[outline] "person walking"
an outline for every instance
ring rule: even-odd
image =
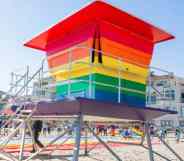
[[[175,135],[177,144],[178,143],[180,142],[181,132],[179,128],[176,128]]]
[[[34,153],[36,150],[35,145],[37,145],[41,148],[45,147],[44,146],[39,140],[40,132],[41,134],[43,124],[41,120],[37,120],[33,122],[33,127],[32,125],[33,133],[34,143],[33,144],[33,148],[31,152]]]
[[[167,130],[165,128],[161,128],[161,135],[160,133],[161,140],[165,140],[165,139],[167,135]]]

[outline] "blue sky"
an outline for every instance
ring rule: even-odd
[[[26,65],[30,65],[33,71],[39,67],[41,59],[44,58],[44,53],[24,47],[23,43],[46,29],[74,11],[79,9],[87,3],[91,2],[91,0],[66,0],[68,1],[60,0],[7,0],[1,2],[0,9],[0,72],[1,76],[0,85],[0,90],[7,90],[10,82],[10,73],[15,70],[19,71],[24,69]],[[174,72],[177,75],[184,77],[184,45],[183,41],[184,37],[184,20],[183,16],[184,2],[183,0],[177,0],[173,1],[169,0],[108,0],[106,1],[116,6],[153,24],[162,28],[176,36],[177,39],[158,44],[155,49],[152,65],[158,67]]]

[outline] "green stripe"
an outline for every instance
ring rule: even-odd
[[[146,98],[145,94],[141,94],[133,92],[125,91],[122,92],[125,94],[125,95],[137,97],[145,100]]]
[[[119,82],[118,78],[107,76],[100,74],[94,74],[94,80],[97,82],[105,83],[110,84],[116,86],[118,86]],[[132,89],[141,91],[145,91],[146,89],[146,85],[139,83],[123,79],[121,79],[121,87]]]
[[[71,86],[71,91],[78,91],[87,90],[89,87],[88,83],[80,82],[76,83],[72,83]],[[68,84],[64,84],[66,85],[60,85],[56,87],[56,93],[59,94],[66,94],[68,91]]]
[[[78,82],[76,83],[72,83],[71,86],[71,91],[84,91],[89,89],[89,84],[87,83],[82,82]],[[92,87],[95,91],[96,88],[96,90],[100,90],[109,92],[118,93],[118,88],[103,86],[104,85],[100,85],[94,84],[96,85],[92,85]],[[121,93],[131,96],[140,97],[138,98],[145,99],[145,94],[138,93],[134,92],[128,91],[121,89]],[[66,94],[68,91],[68,84],[63,85],[57,86],[56,91],[57,94]]]
[[[94,73],[96,74],[92,74],[92,81],[96,81],[96,82],[108,84],[114,86],[118,86],[119,82],[118,78],[107,76],[100,74]],[[121,79],[121,87],[137,90],[145,92],[146,90],[146,85],[144,84],[139,83],[123,79]],[[78,79],[85,80],[89,80],[89,75],[85,75],[87,76],[77,77],[79,78],[75,78],[72,80],[80,80]]]
[[[95,85],[95,89],[100,90],[101,90],[109,92],[118,93],[118,89],[116,88],[111,87],[107,87],[100,85]],[[121,93],[131,96],[133,96],[141,98],[145,98],[145,94],[135,93],[137,92],[126,91],[122,89],[121,88]]]
[[[107,76],[100,74],[96,73],[91,75],[92,81],[96,82],[98,84],[93,85],[94,89],[118,93],[118,88],[112,87],[113,86],[118,86],[119,82],[118,78]],[[146,85],[139,83],[123,79],[121,79],[121,84],[122,90],[121,88],[121,93],[125,93],[125,94],[138,97],[145,98],[145,93],[144,95],[145,89],[146,91]],[[89,85],[88,82],[77,82],[71,84],[71,90],[74,91],[78,91],[87,90],[89,89]],[[56,87],[56,93],[59,94],[66,94],[68,90],[68,85],[66,84],[64,85],[60,85]],[[76,78],[72,79],[74,80],[83,80],[88,81],[89,79],[89,75],[85,75],[87,76],[83,76]],[[101,85],[103,84],[107,84],[109,86]],[[130,91],[133,90],[137,90],[137,92],[135,91]],[[142,91],[143,93],[141,93]],[[139,91],[141,92],[138,92]]]

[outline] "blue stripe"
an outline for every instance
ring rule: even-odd
[[[95,99],[97,100],[104,101],[113,102],[117,103],[118,101],[118,94],[116,93],[110,92],[99,90],[95,90]],[[131,106],[141,107],[145,107],[145,99],[139,98],[141,97],[130,96],[125,94],[121,94],[121,103],[126,103]]]

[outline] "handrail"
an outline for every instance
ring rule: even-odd
[[[11,139],[12,135],[16,135],[15,134],[19,128],[20,127],[22,127],[20,126],[24,123],[22,122],[21,122],[18,127],[18,128],[14,129],[16,130],[10,134],[7,138],[8,139],[2,140],[4,141],[0,143],[0,148],[1,150],[7,145],[10,140],[9,141],[9,136]],[[32,113],[29,113],[25,119],[25,122],[29,120],[33,115],[36,111],[37,109],[37,105],[35,104],[33,104],[34,106],[31,112]],[[6,123],[6,125],[10,123],[13,119],[12,117],[11,119],[9,119]],[[3,128],[5,127],[0,127]],[[22,107],[21,108],[22,110]]]
[[[57,73],[62,73],[66,71],[70,72],[72,70],[72,66],[76,64],[85,64],[90,67],[102,67],[107,70],[111,70],[121,72],[128,72],[139,77],[141,77],[147,79],[149,75],[148,74],[146,75],[145,76],[139,73],[128,71],[125,69],[123,65],[119,65],[119,67],[118,68],[114,68],[107,66],[103,64],[96,64],[92,63],[89,59],[89,62],[86,62],[79,60],[70,61],[68,57],[68,61],[66,64],[56,67],[53,69],[49,70],[50,73],[59,72]],[[51,59],[55,57],[59,56],[63,54],[67,54],[70,55],[74,53],[75,55],[75,50],[78,49],[83,48],[89,50],[89,54],[91,55],[92,51],[99,52],[100,52],[108,57],[114,58],[120,61],[120,63],[127,62],[127,63],[132,62],[132,64],[138,65],[141,67],[145,67],[150,69],[147,70],[155,70],[157,71],[166,73],[170,75],[174,73],[155,67],[151,66],[149,67],[142,64],[140,64],[134,61],[124,59],[120,57],[116,56],[113,55],[109,53],[107,54],[106,52],[96,49],[91,48],[83,45],[80,45],[67,49],[63,51],[59,52],[59,54],[49,56],[48,59]],[[156,89],[152,86],[149,87],[151,87],[160,95],[162,94]],[[72,82],[68,82],[69,85]],[[58,71],[60,70],[62,70],[63,68],[63,71]],[[118,85],[117,89],[119,87]],[[73,53],[71,52],[74,51]],[[120,80],[120,75],[119,78]],[[70,69],[69,67],[70,65]],[[93,81],[92,83],[94,83]],[[70,78],[69,79],[70,81]],[[58,82],[57,83],[58,85]],[[53,87],[53,84],[52,85]]]
[[[17,84],[23,80],[27,73],[27,71],[25,74],[21,76],[19,80],[16,81],[14,85],[17,86],[15,85],[19,85]],[[7,93],[10,93],[13,89],[15,87],[12,86],[8,91]]]
[[[71,52],[76,49],[88,49],[90,53],[91,50],[92,51],[99,52],[103,54],[112,58],[117,59],[121,61],[123,61],[131,63],[145,68],[148,68],[149,66],[144,65],[128,59],[119,57],[114,55],[115,54],[108,53],[110,52],[105,52],[102,50],[100,50],[92,48],[82,45],[77,45],[79,46],[72,47],[69,49],[64,50],[58,53],[60,54],[56,55],[58,54],[54,55],[52,55],[47,58],[49,59],[53,57],[56,57],[63,54],[65,54],[69,52]]]
[[[17,98],[18,96],[22,91],[23,90],[27,87],[32,80],[39,74],[41,73],[39,72],[43,72],[43,70],[45,59],[43,59],[42,62],[41,67],[26,81],[28,82],[24,82],[26,83],[17,91],[15,95],[14,95],[11,97]],[[10,118],[2,125],[0,129],[4,128],[4,127],[10,123],[17,115],[22,109],[22,106],[19,106],[16,110],[14,114],[10,116]]]
[[[114,85],[108,84],[100,82],[95,81],[91,81],[92,84],[101,85],[103,86],[117,88],[118,90],[119,86],[117,85],[118,86]],[[49,87],[54,87],[58,85],[61,85],[68,84],[68,82],[69,80],[65,80],[63,81],[62,81],[50,84],[49,86],[45,86],[46,88]],[[82,82],[86,82],[89,83],[90,81],[91,80],[78,79],[76,80],[71,80],[70,79],[71,83],[75,82],[74,83]],[[131,89],[123,87],[119,87],[123,90],[124,89],[125,90],[134,91],[138,93],[142,93],[142,94],[146,92],[141,92],[135,89]]]
[[[82,45],[78,45],[78,46],[71,47],[70,49],[66,49],[66,50],[59,52],[59,54],[49,56],[48,59],[54,57],[60,56],[60,55],[64,54],[73,53],[71,52],[77,49],[88,49],[90,53],[92,51],[98,52],[102,52],[101,53],[107,56],[118,60],[122,62],[122,63],[124,62],[131,63],[135,65],[137,65],[144,68],[149,68],[149,70],[154,70],[166,73],[171,75],[172,74],[174,73],[172,72],[170,72],[166,70],[164,70],[160,68],[152,66],[146,66],[144,65],[131,60],[128,60],[128,59],[116,56],[108,52],[108,53],[101,50],[96,49],[92,48]],[[60,67],[56,67],[56,69],[60,69]],[[49,72],[51,71],[50,69]]]
[[[90,55],[92,51],[99,52],[100,52],[105,55],[109,57],[117,59],[121,62],[123,63],[124,61],[131,62],[136,65],[138,65],[144,67],[148,67],[141,64],[139,64],[136,62],[124,59],[120,58],[122,57],[115,56],[109,53],[104,52],[97,49],[90,48],[86,46],[82,45],[78,45],[78,46],[73,47],[69,49],[67,49],[63,51],[59,52],[59,54],[49,56],[48,59],[54,57],[56,57],[60,55],[65,54],[71,55],[71,54],[75,53],[75,49],[81,49],[83,48],[89,50],[90,54],[89,52]],[[91,62],[87,63],[88,62],[84,62],[80,60],[73,61],[69,60],[68,59],[70,65],[67,65],[66,64],[55,68],[55,69],[47,71],[48,72],[52,73],[53,72],[61,69],[70,71],[71,69],[72,71],[72,65],[79,64],[85,64],[91,67]],[[123,66],[119,65],[119,69],[106,66],[103,64],[93,64],[92,62],[92,67],[102,67],[108,70],[113,70],[117,71],[117,70],[121,72],[127,72],[127,71]],[[151,69],[156,70],[162,72],[164,72],[168,74],[173,74],[173,73],[156,67],[150,66],[149,69],[150,71]],[[140,74],[135,72],[130,72],[129,70],[130,73],[140,77],[146,78],[150,75],[144,76]],[[52,86],[52,87],[57,85],[58,83],[58,82],[57,83],[53,83],[49,85]],[[155,91],[156,91],[160,94],[157,90],[152,87]],[[60,73],[61,72],[62,74],[62,71],[58,72]],[[44,73],[46,73],[45,70]],[[74,51],[73,53],[71,52]],[[94,83],[93,81],[92,83]],[[117,86],[116,88],[118,88]],[[70,66],[70,69],[69,67]]]
[[[100,52],[109,57],[119,60],[119,62],[124,63],[124,62],[131,63],[135,65],[137,65],[141,67],[150,68],[147,70],[151,70],[152,69],[168,73],[168,74],[172,74],[172,72],[167,72],[169,71],[164,70],[154,67],[150,66],[150,67],[144,65],[131,60],[127,60],[127,59],[112,55],[113,54],[109,53],[96,49],[91,48],[86,46],[80,45],[67,49],[61,52],[59,52],[59,55],[67,54],[70,55],[69,57],[71,57],[72,51],[75,51],[73,50],[83,48],[89,50],[90,54],[91,57],[91,51]],[[53,72],[51,70],[47,71],[44,71],[44,66],[45,58],[44,60],[43,58],[41,67],[30,77],[28,77],[28,78],[24,85],[17,91],[15,95],[13,95],[14,98],[18,97],[21,92],[26,88],[27,88],[30,83],[35,77],[39,75],[40,77],[39,76],[40,87],[39,87],[41,91],[43,91],[45,90],[43,84],[42,86],[43,76],[44,74],[49,72]],[[67,65],[67,70],[72,70],[72,65],[77,64],[86,64],[90,66],[91,67],[102,67],[108,70],[115,70],[119,72],[128,72],[124,67],[120,65],[119,68],[114,68],[106,66],[102,64],[94,64],[91,62],[88,63],[80,61],[73,62],[70,60],[68,67]],[[140,77],[144,77],[146,79],[147,76],[144,76],[138,73],[134,72],[130,72],[130,73]],[[122,90],[118,87],[121,86],[120,78],[120,74],[118,74],[119,79],[119,83],[120,82],[118,86],[111,86],[117,88],[119,89],[117,90]],[[54,55],[55,56],[49,56],[48,59],[53,57],[57,57],[58,55]],[[92,83],[96,83],[98,82],[88,80],[90,81],[87,82]],[[21,78],[20,82],[21,81],[26,74],[26,72]],[[58,67],[57,69],[62,69],[62,67]],[[19,82],[18,80],[16,83],[16,86]],[[17,111],[19,112],[21,109],[21,108]],[[104,85],[108,85],[103,83],[102,83]],[[67,80],[70,81],[71,81],[71,79]],[[83,81],[85,80],[81,80],[79,81]],[[58,81],[56,84],[57,85]]]
[[[21,93],[24,88],[25,90],[25,86],[26,88],[27,86],[35,77],[35,75],[36,77],[38,73],[39,74],[42,69],[42,67],[40,67],[33,75],[26,83],[14,96],[15,97],[16,97]]]
[[[108,70],[115,71],[120,70],[122,72],[128,72],[128,71],[121,66],[117,69],[117,68],[108,67],[108,66],[101,64],[93,64],[93,67],[102,67]],[[90,63],[79,61],[74,62],[70,63],[73,65],[78,64],[84,64],[89,66],[90,67],[91,66]],[[53,70],[52,69],[47,72],[53,73],[51,72],[55,72],[55,70],[61,70],[59,69],[68,70],[68,68],[66,67],[61,67],[63,66],[59,67],[55,67],[58,68]],[[134,75],[135,75],[142,77],[146,77],[145,78],[148,76],[143,76],[140,74],[132,72],[129,72],[130,73]]]

